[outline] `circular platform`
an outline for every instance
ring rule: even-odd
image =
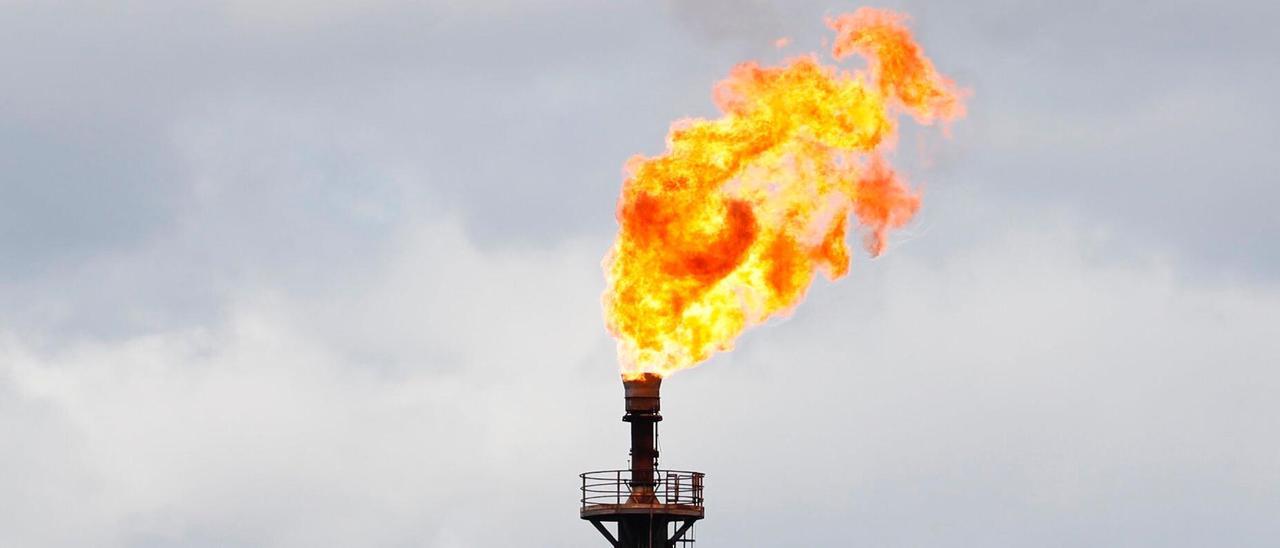
[[[584,507],[579,511],[582,519],[605,521],[616,521],[626,516],[643,515],[668,518],[672,520],[695,519],[702,519],[705,515],[705,509],[701,506],[697,506],[689,504],[660,504],[624,503],[622,504],[597,504]]]

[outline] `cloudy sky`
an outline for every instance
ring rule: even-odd
[[[818,51],[828,34],[821,20],[859,4],[799,1],[542,2],[434,0],[44,2],[0,0],[0,519],[0,545],[42,547],[601,546],[597,533],[577,518],[578,471],[625,466],[626,439],[613,346],[600,320],[601,259],[616,230],[613,209],[627,156],[659,153],[672,119],[714,114],[709,87],[736,62]],[[665,383],[663,465],[707,471],[708,518],[696,528],[700,546],[1271,546],[1280,533],[1280,199],[1275,2],[983,2],[897,2],[939,68],[973,91],[968,114],[947,139],[925,132],[904,132],[895,161],[926,193],[924,210],[879,260],[856,255],[850,276],[836,284],[819,281],[793,316],[748,333],[734,350]]]

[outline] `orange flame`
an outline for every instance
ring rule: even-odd
[[[817,269],[833,280],[847,274],[850,258],[846,238],[850,213],[864,231],[869,254],[880,255],[887,243],[887,232],[908,222],[920,206],[920,194],[906,186],[879,154],[895,131],[896,115],[904,110],[922,124],[953,120],[963,115],[961,96],[954,84],[935,70],[905,26],[905,16],[887,11],[864,8],[826,21],[837,34],[832,53],[837,60],[856,52],[867,59],[868,70],[851,72],[820,64],[816,55],[793,58],[782,67],[762,67],[756,62],[741,63],[714,90],[715,102],[723,114],[718,120],[692,119],[673,123],[665,155],[649,158],[637,156],[629,160],[617,212],[620,225],[618,236],[604,263],[608,281],[604,302],[607,328],[615,335],[624,376],[633,377],[646,372],[666,375],[708,359],[713,352],[728,350],[741,331],[789,310],[802,299]]]

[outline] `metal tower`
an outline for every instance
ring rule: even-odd
[[[625,414],[622,420],[631,424],[631,465],[629,469],[594,471],[581,474],[581,518],[588,521],[616,548],[674,548],[678,546],[693,546],[690,529],[696,521],[704,517],[703,496],[704,473],[657,469],[658,453],[655,441],[656,423],[662,420],[660,409],[661,376],[646,374],[636,378],[624,379]],[[616,533],[610,530],[608,523],[616,524]]]

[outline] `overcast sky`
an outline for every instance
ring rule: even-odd
[[[857,3],[784,1],[544,2],[433,0],[52,2],[0,1],[0,545],[31,547],[602,546],[598,533],[577,518],[579,471],[626,466],[627,441],[613,346],[600,318],[601,260],[616,231],[613,210],[627,156],[660,153],[671,120],[715,114],[709,88],[739,60],[779,60],[824,48],[822,17],[856,9]],[[735,350],[664,383],[663,465],[707,472],[707,519],[697,527],[698,546],[1273,546],[1280,531],[1280,158],[1276,2],[983,2],[889,2],[912,16],[916,35],[938,67],[974,93],[951,137],[907,130],[893,161],[926,193],[923,211],[878,260],[856,255],[850,275],[834,285],[820,279],[793,316],[746,333]]]

